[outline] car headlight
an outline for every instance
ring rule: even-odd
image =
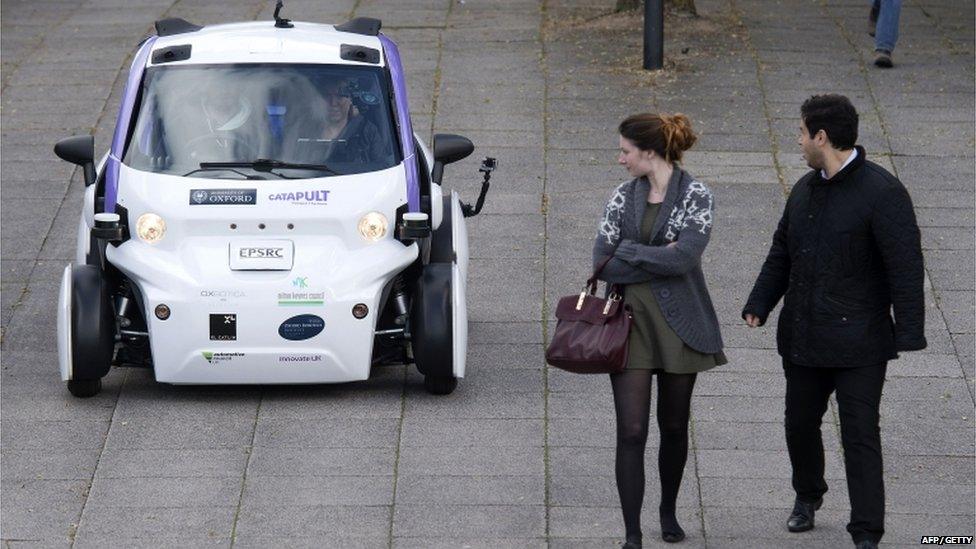
[[[378,212],[371,212],[364,215],[360,220],[358,226],[359,232],[366,240],[373,241],[377,241],[381,239],[387,234],[388,224],[387,218],[382,214]]]
[[[136,232],[140,239],[150,244],[154,244],[162,239],[165,233],[166,227],[164,220],[156,214],[152,213],[146,213],[139,217],[136,224]]]

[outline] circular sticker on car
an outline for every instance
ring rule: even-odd
[[[288,340],[297,341],[309,339],[317,335],[323,331],[324,327],[324,320],[316,315],[305,314],[292,317],[284,321],[279,327],[278,332],[281,337]]]

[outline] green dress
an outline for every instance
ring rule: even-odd
[[[697,373],[727,363],[724,353],[708,354],[699,352],[686,345],[668,324],[648,283],[625,285],[624,290],[624,302],[632,307],[633,313],[633,321],[629,337],[629,352],[627,369],[654,370],[677,374]],[[662,204],[648,203],[644,216],[641,222],[640,242],[646,244],[650,242],[652,227]]]

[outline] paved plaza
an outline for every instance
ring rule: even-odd
[[[790,187],[806,169],[795,143],[800,102],[814,93],[837,92],[850,96],[861,114],[860,144],[907,186],[915,203],[926,261],[926,348],[890,363],[881,411],[887,497],[886,546],[916,547],[925,535],[974,534],[974,7],[971,1],[905,0],[894,70],[873,67],[865,0],[696,0],[701,18],[668,16],[665,72],[640,72],[640,17],[612,13],[613,0],[288,0],[283,15],[297,20],[338,23],[355,16],[378,16],[403,53],[415,129],[426,139],[435,132],[467,134],[479,148],[470,159],[447,168],[445,183],[473,201],[480,184],[476,165],[485,154],[500,160],[484,213],[468,222],[471,244],[468,375],[450,397],[429,396],[414,366],[379,368],[368,382],[334,386],[270,387],[179,387],[154,383],[151,370],[113,369],[96,399],[72,399],[58,377],[55,314],[60,275],[73,252],[83,184],[80,172],[51,154],[57,138],[94,132],[98,155],[108,147],[131,54],[157,18],[178,17],[200,24],[271,18],[271,0],[12,0],[4,2],[0,44],[2,48],[2,253],[2,325],[0,538],[7,547],[609,548],[619,543],[624,531],[613,478],[614,418],[608,378],[575,375],[547,368],[543,356],[558,297],[577,291],[588,273],[591,244],[607,193],[627,176],[615,163],[617,123],[628,113],[650,110],[687,113],[701,135],[684,166],[713,188],[718,213],[704,266],[731,363],[699,376],[693,403],[691,448],[677,514],[688,534],[684,548],[846,547],[849,509],[835,403],[824,420],[829,491],[813,532],[790,535],[783,526],[793,499],[783,432],[784,381],[774,341],[775,315],[763,329],[747,330],[738,314],[760,266]],[[657,522],[656,426],[651,422],[644,528],[646,546],[661,546]]]

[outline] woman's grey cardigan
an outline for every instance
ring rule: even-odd
[[[658,304],[669,325],[688,346],[697,351],[712,354],[721,351],[723,347],[718,320],[708,292],[701,268],[701,256],[709,240],[713,217],[713,196],[709,189],[676,166],[652,231],[651,245],[639,244],[640,224],[646,210],[650,184],[645,176],[622,184],[613,191],[606,207],[593,250],[594,267],[613,252],[614,256],[607,264],[599,277],[604,281],[623,285],[641,283],[650,284]]]

